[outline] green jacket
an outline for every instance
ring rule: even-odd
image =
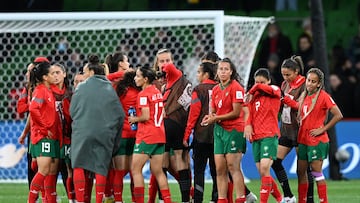
[[[121,133],[125,115],[121,104],[117,95],[110,82],[103,75],[96,75],[89,78],[77,87],[71,101],[70,110],[72,120],[71,152],[70,153],[72,168],[82,168],[92,172],[106,176],[108,172],[109,166],[113,155],[117,152],[120,143]]]

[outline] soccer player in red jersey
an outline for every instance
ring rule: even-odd
[[[132,130],[129,122],[124,122],[122,131],[119,151],[118,151],[113,159],[115,170],[115,174],[113,182],[114,198],[116,203],[122,202],[123,182],[124,177],[130,170],[131,165],[134,146],[135,144],[136,130]],[[128,110],[132,107],[136,108],[137,97],[141,89],[136,86],[134,79],[136,73],[132,68],[131,71],[126,71],[122,79],[118,82],[116,86],[116,90],[125,113],[125,121],[128,120]]]
[[[27,67],[27,71],[25,75],[26,81],[26,85],[23,89],[17,104],[17,111],[20,115],[25,113],[29,111],[30,95],[29,96],[30,84],[30,73],[33,68],[36,65],[42,62],[47,62],[49,63],[48,59],[44,57],[36,57],[33,62],[28,65]],[[30,146],[30,134],[29,136],[30,128],[30,117],[28,116],[25,126],[25,127],[22,132],[18,139],[19,143],[21,144],[25,144],[25,138],[28,137],[27,143],[28,147],[27,157],[28,165],[28,184],[30,190],[30,188],[31,182],[33,178],[37,171],[37,166],[36,159],[32,157],[30,151],[29,152]]]
[[[72,93],[67,76],[65,67],[61,64],[56,63],[51,66],[49,73],[53,75],[55,80],[54,85],[51,85],[51,89],[55,97],[56,101],[56,109],[60,119],[61,142],[60,143],[61,150],[60,153],[59,168],[67,194],[70,203],[75,201],[75,194],[72,175],[72,170],[70,160],[71,129],[71,119],[69,110]],[[57,174],[54,179],[54,184],[56,184]]]
[[[31,153],[36,159],[38,167],[38,171],[32,181],[28,198],[28,202],[32,203],[36,201],[39,192],[43,188],[45,188],[47,202],[54,203],[56,202],[56,188],[53,187],[50,180],[46,180],[49,175],[55,175],[54,171],[57,171],[59,154],[60,151],[59,146],[59,118],[56,112],[55,99],[50,89],[50,85],[55,82],[52,74],[50,74],[50,64],[46,61],[35,66],[30,73],[30,81],[31,87],[35,87],[34,90],[30,96],[32,98],[29,107],[31,131]]]
[[[124,53],[120,52],[115,52],[115,53],[107,55],[105,59],[105,63],[106,63],[109,69],[109,73],[107,76],[108,79],[113,82],[119,82],[124,75],[124,72],[129,69],[130,64],[128,60],[128,58]]]
[[[247,95],[247,100],[249,103],[250,115],[245,124],[245,136],[252,143],[253,149],[253,154],[257,168],[260,174],[261,178],[260,199],[260,203],[267,203],[270,193],[273,195],[277,202],[282,202],[282,196],[274,180],[270,174],[270,170],[273,160],[276,160],[276,157],[278,145],[278,138],[280,135],[280,131],[278,125],[278,114],[281,102],[280,100],[281,94],[280,88],[271,84],[269,69],[261,68],[254,73],[255,84],[249,91]]]
[[[218,198],[218,203],[224,203],[228,202],[227,198],[228,180],[228,171],[231,175],[234,183],[234,188],[236,192],[236,203],[246,202],[244,178],[240,166],[243,153],[246,151],[246,141],[243,135],[244,125],[244,120],[248,115],[247,109],[243,108],[244,98],[244,89],[239,83],[239,78],[234,65],[229,58],[225,58],[218,63],[217,73],[220,83],[213,88],[210,106],[210,114],[205,116],[202,121],[202,125],[206,125],[215,124],[214,131],[214,152],[217,178]]]
[[[171,198],[166,176],[165,175],[162,170],[166,138],[163,119],[164,114],[163,110],[164,110],[163,98],[161,93],[152,83],[155,79],[155,73],[152,69],[143,67],[136,70],[136,75],[134,79],[137,86],[141,87],[142,91],[138,94],[137,103],[137,116],[129,116],[128,120],[131,124],[138,123],[138,129],[136,135],[136,139],[131,169],[134,181],[134,192],[136,200],[136,203],[144,203],[144,179],[142,171],[146,161],[150,159],[150,167],[152,174],[154,174],[157,180],[164,203],[171,203]]]
[[[326,131],[343,118],[342,114],[338,107],[330,96],[323,90],[324,84],[324,74],[319,68],[313,68],[308,71],[306,81],[306,89],[300,98],[299,105],[299,113],[300,127],[298,137],[298,144],[299,142],[298,153],[297,171],[298,179],[298,203],[306,203],[307,199],[307,190],[308,186],[307,171],[308,166],[310,165],[312,174],[317,184],[318,195],[321,203],[328,203],[325,178],[322,172],[323,161],[327,158],[329,147],[329,139]],[[326,122],[328,111],[334,116],[330,120]]]

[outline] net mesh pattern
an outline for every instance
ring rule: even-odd
[[[81,70],[89,54],[96,53],[103,59],[106,55],[115,51],[121,51],[128,55],[130,64],[134,67],[141,66],[152,66],[157,51],[162,48],[170,49],[173,54],[175,65],[181,69],[194,84],[196,84],[196,72],[201,58],[206,52],[214,50],[215,30],[214,25],[210,19],[194,20],[164,20],[160,21],[155,19],[146,21],[133,19],[126,22],[110,20],[88,21],[65,20],[57,21],[0,21],[0,113],[0,130],[1,134],[0,145],[0,180],[25,180],[27,176],[27,166],[25,150],[26,146],[20,145],[17,140],[23,129],[26,115],[19,115],[16,111],[16,105],[22,89],[26,86],[25,75],[27,65],[38,56],[45,56],[53,63],[61,63],[65,65],[71,83],[74,75]],[[249,73],[253,57],[258,41],[261,36],[264,25],[268,20],[262,19],[262,24],[256,21],[233,19],[225,19],[224,55],[232,59],[237,66],[240,74],[245,82]],[[20,159],[13,166],[7,159],[12,160]],[[23,153],[20,158],[15,155]]]

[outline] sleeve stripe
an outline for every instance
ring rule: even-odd
[[[39,103],[43,103],[44,101],[45,100],[41,98],[37,98],[35,97],[31,100],[36,102]]]
[[[29,95],[26,93],[25,94],[21,94],[19,98],[19,99],[24,98],[25,98]]]
[[[191,101],[191,104],[196,104],[194,103],[200,102],[200,99],[198,98],[194,99]]]

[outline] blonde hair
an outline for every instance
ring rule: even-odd
[[[302,107],[303,107],[304,100],[306,96],[309,93],[305,87],[305,90],[304,90],[299,98],[299,102],[298,117],[299,122],[302,123],[300,122],[306,118],[306,117],[314,108],[318,98],[321,91],[324,87],[324,73],[318,68],[312,68],[307,72],[307,76],[311,73],[313,73],[317,75],[319,79],[320,85],[317,90],[316,95],[311,105],[307,115],[305,115],[302,119],[300,115]]]

